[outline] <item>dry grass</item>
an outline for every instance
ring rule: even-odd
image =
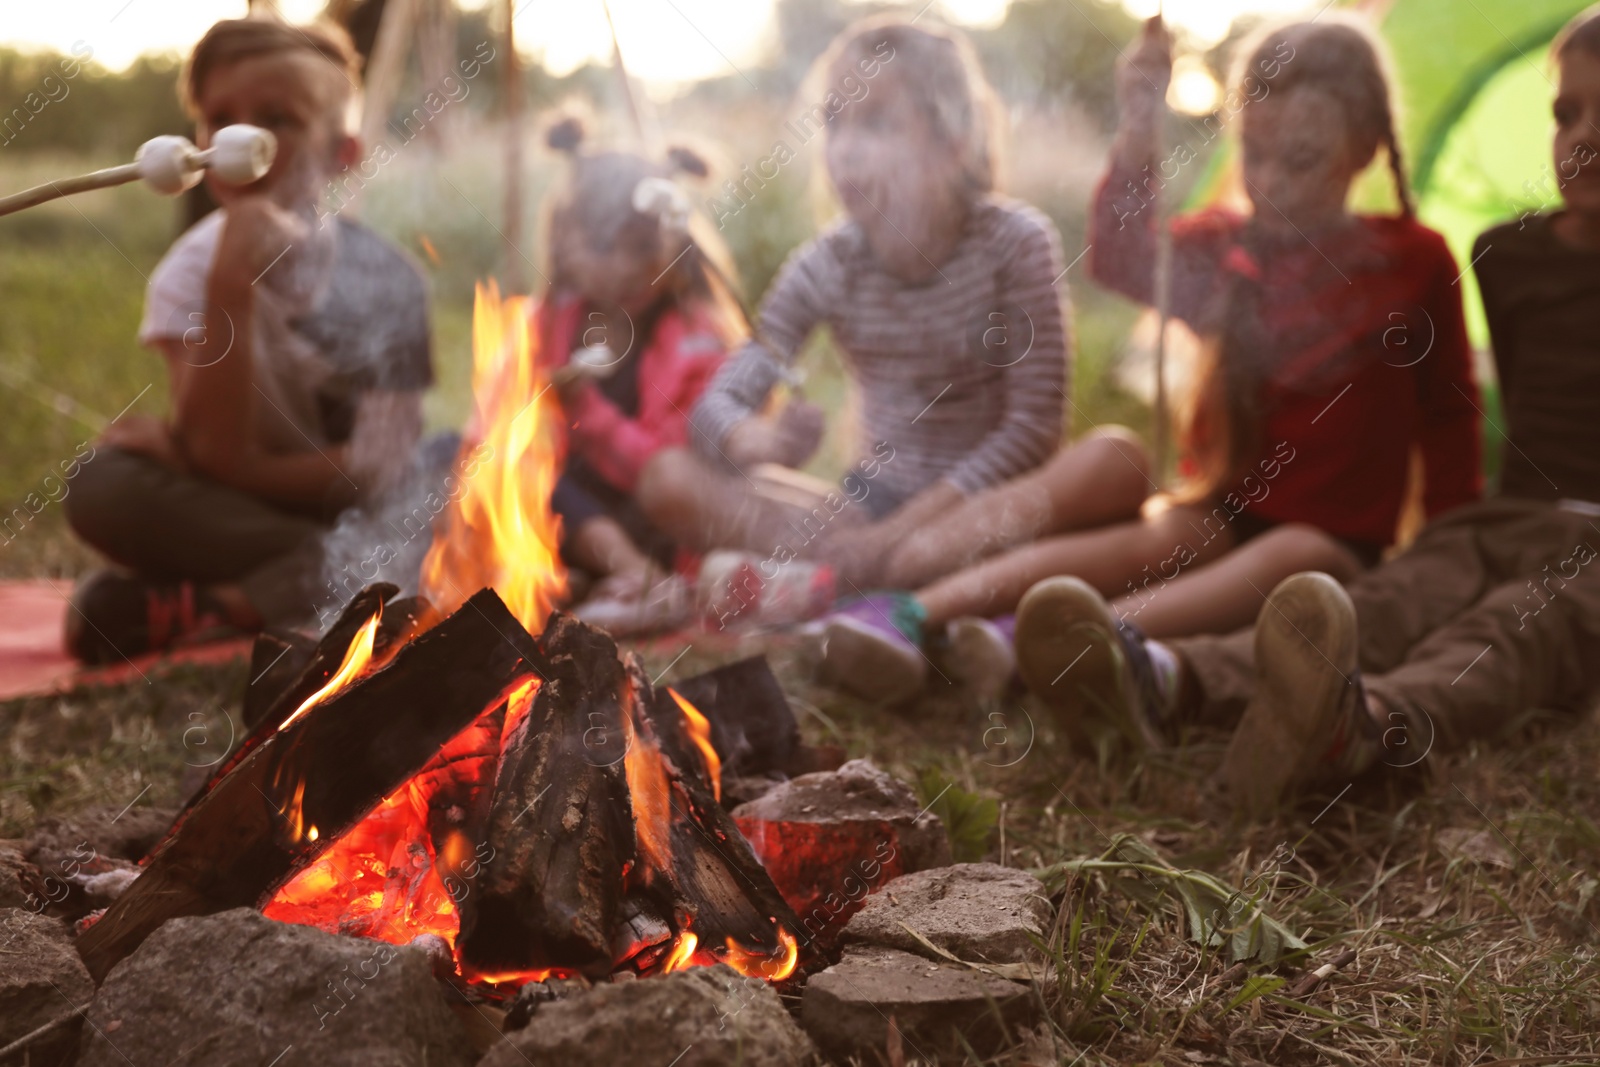
[[[1277,967],[1237,966],[1192,942],[1172,901],[1147,908],[1106,878],[1075,879],[1064,887],[1049,948],[1058,965],[1040,991],[1048,1022],[990,1064],[1452,1064],[1600,1062],[1600,990],[1594,956],[1600,934],[1595,861],[1600,852],[1600,734],[1593,723],[1539,721],[1520,728],[1516,741],[1450,755],[1432,754],[1408,781],[1365,782],[1259,825],[1238,825],[1218,804],[1209,783],[1226,738],[1208,735],[1187,750],[1129,762],[1108,755],[1096,761],[1063,754],[1040,711],[1015,701],[980,709],[950,690],[902,713],[869,708],[808,683],[792,649],[778,645],[771,651],[812,742],[837,742],[932,790],[953,782],[940,807],[965,820],[960,845],[995,862],[1031,868],[1104,852],[1112,834],[1134,833],[1180,866],[1202,869],[1256,893],[1265,909],[1311,943],[1311,957]],[[243,667],[186,669],[144,686],[0,704],[0,837],[22,836],[39,818],[107,806],[176,804],[186,767],[210,759],[245,683]],[[669,665],[678,678],[752,650],[754,645],[697,639],[691,646],[669,640],[642,649],[653,675]],[[1350,948],[1356,957],[1308,994],[1295,991],[1303,974]],[[995,802],[990,826],[983,800]]]

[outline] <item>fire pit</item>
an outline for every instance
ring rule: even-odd
[[[682,694],[652,687],[634,656],[621,657],[609,636],[551,609],[566,585],[548,495],[561,463],[563,418],[532,343],[529,302],[480,288],[474,327],[477,473],[441,521],[423,568],[422,597],[396,598],[393,586],[373,586],[353,599],[249,737],[184,811],[135,884],[79,938],[82,953],[97,981],[166,919],[251,905],[270,918],[399,944],[432,934],[450,945],[458,977],[491,995],[552,977],[650,976],[717,962],[774,982],[789,977],[799,964],[798,922],[720,803],[721,767],[708,720]]]

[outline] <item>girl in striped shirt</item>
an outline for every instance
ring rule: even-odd
[[[792,621],[817,614],[836,599],[878,587],[912,588],[967,563],[1050,532],[1089,527],[1134,516],[1147,491],[1143,452],[1125,431],[1106,431],[1060,452],[1069,379],[1069,341],[1057,286],[1064,271],[1056,230],[1038,210],[995,193],[994,98],[963,39],[894,19],[872,19],[846,30],[817,64],[825,88],[816,107],[785,128],[792,133],[824,128],[826,171],[846,216],[790,257],[765,300],[756,335],[724,366],[693,411],[690,448],[658,454],[645,469],[638,492],[645,510],[682,545],[738,551],[708,556],[700,576],[713,624]],[[820,409],[794,397],[777,407],[772,396],[810,335],[824,325],[841,351],[860,400],[859,458],[837,487],[803,485],[796,471],[820,444],[824,418]],[[886,625],[888,600],[870,597],[826,622],[829,628]]]

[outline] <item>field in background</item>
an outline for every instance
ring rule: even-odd
[[[14,519],[0,539],[0,576],[73,576],[92,564],[92,556],[68,536],[57,498],[72,487],[46,480],[94,434],[93,425],[126,409],[156,416],[167,411],[165,372],[158,358],[135,343],[146,278],[177,232],[177,207],[137,186],[85,195],[0,220],[0,494],[0,516]],[[501,267],[502,151],[497,127],[456,128],[442,149],[421,139],[401,149],[366,188],[357,209],[361,218],[411,253],[431,277],[437,385],[426,401],[430,428],[460,426],[470,410],[470,317],[474,282],[497,275]],[[1012,192],[1045,210],[1061,229],[1067,261],[1083,249],[1083,209],[1105,152],[1098,133],[1070,116],[1022,116],[1013,137]],[[1082,261],[1061,285],[1071,293],[1078,342],[1073,433],[1114,420],[1147,429],[1148,409],[1117,386],[1112,374],[1135,309],[1087,284]],[[814,142],[727,223],[724,232],[754,304],[784,257],[817,229],[811,186]],[[705,104],[686,105],[665,122],[714,157],[722,176],[768,156],[784,115],[757,102],[728,113]],[[537,207],[562,164],[543,148],[536,123],[529,121],[525,187],[530,219],[520,246],[534,265],[542,262]],[[0,188],[8,190],[109,164],[105,158],[0,155]],[[822,337],[806,353],[807,395],[834,412],[847,410],[847,392],[835,353]],[[842,468],[851,457],[848,418],[838,420],[814,466],[819,475]],[[32,492],[50,503],[25,522],[15,513]],[[716,145],[691,131],[718,130]]]

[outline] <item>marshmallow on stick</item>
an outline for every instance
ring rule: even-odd
[[[175,196],[197,184],[208,168],[227,184],[245,185],[260,179],[269,169],[276,152],[276,139],[269,130],[241,124],[224,127],[215,133],[210,147],[201,151],[183,136],[158,136],[142,145],[132,163],[46,183],[0,199],[0,217],[65,196],[140,180],[162,195]]]

